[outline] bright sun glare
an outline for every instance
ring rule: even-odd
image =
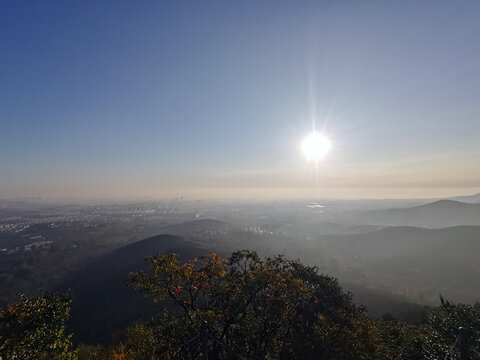
[[[302,150],[306,157],[310,161],[318,161],[324,157],[327,154],[331,147],[331,143],[329,139],[325,135],[321,133],[313,132],[306,137],[303,141],[301,145]]]

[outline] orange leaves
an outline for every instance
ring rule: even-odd
[[[201,262],[201,271],[209,278],[213,277],[214,278],[220,278],[226,276],[226,271],[225,267],[227,262],[228,261],[213,253],[211,254],[205,255],[198,258],[199,262]]]
[[[121,344],[118,349],[113,349],[111,354],[109,355],[108,360],[132,360],[134,359],[133,354],[131,351],[126,350],[124,345],[122,344]]]
[[[199,281],[196,285],[192,285],[192,289],[196,291],[198,291],[202,288],[204,283],[202,282],[204,281]]]

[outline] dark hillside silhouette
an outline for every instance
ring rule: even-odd
[[[177,236],[169,235],[158,235],[120,248],[106,255],[96,258],[77,272],[72,279],[59,286],[59,290],[71,290],[74,299],[68,327],[74,331],[75,340],[88,343],[101,343],[108,339],[109,334],[128,325],[133,321],[150,318],[156,307],[143,296],[129,288],[124,282],[130,272],[144,269],[146,265],[144,258],[149,255],[161,252],[166,253],[174,252],[181,254],[183,260],[196,256],[206,251],[196,247]]]

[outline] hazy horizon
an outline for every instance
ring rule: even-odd
[[[179,3],[148,1],[138,4],[126,1],[112,3],[51,1],[47,2],[5,2],[0,5],[0,127],[0,199],[24,197],[66,198],[170,198],[180,196],[191,199],[399,198],[433,198],[480,193],[480,129],[478,96],[480,92],[480,3],[443,1],[361,2],[237,2]],[[316,163],[307,160],[301,150],[302,139],[313,131],[321,131],[331,140],[331,150]]]
[[[284,189],[280,188],[240,189],[203,188],[199,189],[164,189],[163,192],[154,191],[144,194],[146,189],[142,188],[137,192],[131,190],[124,194],[112,194],[106,191],[100,191],[95,195],[91,191],[79,192],[77,188],[75,193],[66,191],[63,196],[57,193],[48,195],[24,194],[17,196],[0,197],[0,200],[11,201],[37,201],[74,203],[79,202],[106,202],[125,201],[132,202],[174,200],[179,199],[190,201],[245,201],[249,202],[288,201],[294,200],[305,201],[330,200],[433,200],[473,196],[480,194],[479,188],[466,189],[446,188],[385,188],[381,189],[355,188],[331,189]]]

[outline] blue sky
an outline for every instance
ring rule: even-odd
[[[465,193],[480,190],[480,21],[480,3],[475,1],[203,1],[155,1],[2,1],[0,11],[0,198],[25,196],[88,197],[146,196],[166,197],[184,194],[193,198],[258,196],[265,193],[272,197],[413,196]],[[312,124],[331,138],[332,150],[317,167],[306,162],[299,149],[302,138],[312,131]]]

